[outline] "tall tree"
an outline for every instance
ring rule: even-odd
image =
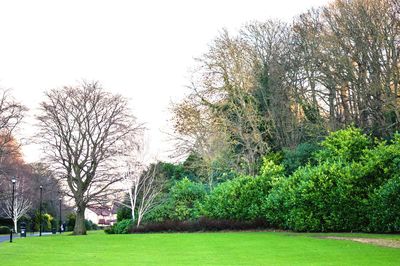
[[[353,124],[377,136],[387,136],[400,129],[400,37],[400,3],[395,0],[336,0],[324,7],[310,10],[296,18],[291,25],[277,21],[253,22],[247,25],[233,37],[225,30],[212,42],[208,51],[197,61],[201,63],[195,73],[197,78],[193,79],[192,93],[179,104],[175,105],[175,129],[182,135],[181,139],[204,159],[201,147],[216,147],[211,140],[216,139],[224,149],[233,153],[237,165],[245,166],[243,170],[248,173],[254,173],[255,162],[268,151],[296,147],[300,142],[317,140],[328,132]],[[211,163],[222,151],[217,148],[208,153]]]
[[[135,138],[142,127],[136,123],[135,117],[130,113],[127,100],[120,95],[115,95],[105,91],[96,81],[92,83],[84,83],[79,86],[51,90],[46,93],[46,100],[41,103],[41,113],[37,118],[39,122],[41,142],[44,146],[48,158],[57,168],[58,176],[67,185],[68,189],[66,194],[74,199],[76,206],[76,221],[73,234],[79,235],[86,234],[84,223],[84,217],[85,209],[91,204],[101,203],[107,201],[116,182],[120,181],[121,177],[116,170],[116,165],[115,161],[127,147],[135,146]]]

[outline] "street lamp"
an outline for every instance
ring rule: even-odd
[[[15,186],[16,181],[15,177],[12,177],[12,200],[11,213],[12,225],[12,229],[10,231],[10,243],[12,243],[13,234],[14,226],[13,227],[14,223],[14,202]]]
[[[42,236],[42,191],[43,187],[44,186],[40,185],[40,206],[39,210],[40,208],[39,224],[39,236]]]
[[[61,206],[62,201],[62,197],[60,195],[59,202],[59,232],[61,235],[62,231],[62,214],[61,210],[62,204]]]

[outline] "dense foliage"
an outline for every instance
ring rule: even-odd
[[[309,148],[303,143],[315,143],[328,134],[353,124],[364,132],[380,138],[391,137],[395,132],[400,130],[399,93],[400,54],[398,49],[400,32],[399,1],[387,0],[333,0],[325,6],[311,9],[295,17],[291,23],[276,20],[254,21],[248,23],[234,33],[224,30],[210,42],[209,48],[198,59],[188,95],[174,106],[174,128],[179,140],[177,150],[183,152],[195,152],[201,157],[210,176],[213,164],[228,165],[242,174],[256,175],[263,157],[272,151],[279,152],[298,149],[299,154]],[[353,160],[363,152],[357,145],[365,145],[362,139],[348,139],[356,141],[352,151],[343,150],[341,155]],[[288,155],[289,160],[285,161],[289,174],[296,170],[298,165],[307,162],[307,158]],[[326,143],[326,152],[333,153],[338,145],[349,145],[343,138],[341,143]],[[350,135],[358,132],[345,132]]]
[[[351,126],[345,129],[333,132],[320,143],[300,145],[296,148],[278,153],[271,153],[264,158],[261,168],[256,176],[238,174],[208,190],[206,185],[183,178],[173,183],[165,194],[165,201],[152,210],[145,219],[145,224],[131,232],[213,230],[213,223],[217,229],[224,224],[227,228],[232,224],[252,223],[262,221],[261,225],[297,231],[354,231],[377,232],[400,232],[400,179],[398,174],[400,166],[400,134],[395,134],[391,140],[379,140],[363,133],[360,129]],[[304,151],[310,151],[309,155]]]
[[[10,232],[10,228],[7,226],[0,226],[0,234],[9,234]]]
[[[111,227],[105,229],[105,232],[109,234],[126,234],[130,231],[133,226],[133,224],[132,219],[125,219],[120,221],[119,221]]]
[[[188,220],[193,220],[198,219],[201,215],[201,203],[204,199],[206,195],[206,190],[203,184],[191,181],[187,178],[182,179],[174,182],[169,191],[166,195],[166,200],[161,204],[154,209],[146,218],[147,222],[148,221],[158,222],[166,220],[175,220],[179,221]]]
[[[370,203],[370,207],[368,215],[370,222],[369,227],[370,231],[381,232],[400,232],[400,189],[400,178],[397,174],[397,176],[390,179],[386,182],[380,187],[375,190],[371,197]]]
[[[248,176],[239,176],[231,180],[225,182],[217,186],[208,196],[204,204],[204,211],[206,216],[215,219],[231,219],[243,221],[250,221],[264,218],[262,206],[265,197],[276,182],[283,178],[284,170],[282,166],[276,165],[272,161],[265,160],[259,176],[254,177]]]

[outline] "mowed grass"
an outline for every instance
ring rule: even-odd
[[[107,235],[101,232],[97,232],[84,236],[72,236],[66,235],[58,236],[32,237],[24,239],[16,239],[14,243],[0,242],[0,265],[162,265],[400,265],[400,249],[381,247],[349,241],[334,240],[317,238],[309,234],[276,233],[268,232],[244,232],[147,234],[125,235]]]

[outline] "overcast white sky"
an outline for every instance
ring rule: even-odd
[[[292,17],[312,7],[317,7],[329,2],[325,0],[204,0],[199,1],[159,0],[126,1],[120,0],[71,0],[67,1],[47,0],[25,0],[0,0],[0,87],[12,89],[15,97],[31,110],[20,134],[26,136],[33,134],[32,119],[45,90],[66,85],[75,85],[81,80],[99,80],[107,90],[120,93],[131,99],[131,106],[136,117],[147,125],[150,153],[164,160],[170,147],[162,132],[168,129],[167,121],[170,117],[168,110],[170,102],[178,100],[187,93],[185,85],[189,84],[189,70],[194,64],[193,58],[197,57],[207,50],[207,46],[223,27],[235,30],[248,21],[257,20],[261,21],[272,18],[290,21]],[[25,145],[23,149],[26,161],[30,162],[38,159],[40,148],[34,145]]]

